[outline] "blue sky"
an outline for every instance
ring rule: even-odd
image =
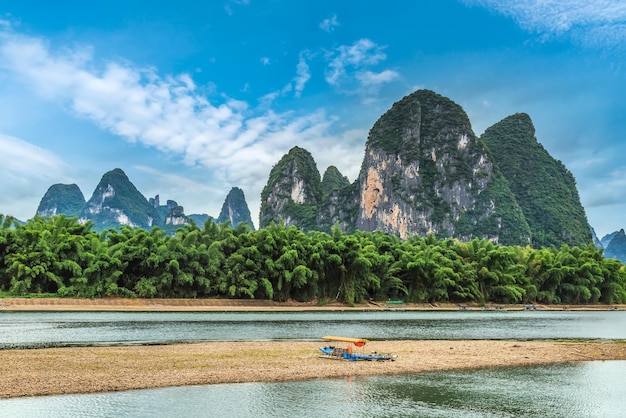
[[[0,190],[0,212],[25,220],[32,217],[47,188],[54,183],[77,183],[88,200],[104,172],[121,167],[144,196],[176,200],[187,212],[217,216],[226,194],[234,185],[243,188],[256,224],[261,191],[274,164],[294,145],[311,151],[321,173],[332,163],[353,182],[359,171],[369,128],[394,102],[418,88],[428,88],[453,100],[465,108],[477,135],[510,114],[526,111],[534,121],[538,141],[573,173],[590,222],[600,237],[625,226],[626,194],[626,2],[619,0],[491,0],[289,1],[285,0],[145,1],[76,1],[48,2],[23,0],[0,3]]]

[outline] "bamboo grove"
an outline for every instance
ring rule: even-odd
[[[487,240],[475,239],[469,242],[416,236],[404,241],[395,236],[377,232],[343,233],[336,227],[329,233],[314,231],[305,233],[294,227],[276,223],[254,232],[245,223],[233,228],[226,223],[220,225],[209,220],[201,227],[193,223],[182,227],[172,236],[160,228],[149,230],[127,227],[96,232],[90,223],[82,224],[75,218],[37,216],[22,226],[11,217],[0,215],[0,294],[17,296],[44,295],[92,298],[114,296],[149,298],[239,298],[310,301],[338,300],[349,304],[360,303],[365,297],[376,300],[401,299],[408,302],[540,303],[588,304],[595,303],[626,303],[626,273],[621,262],[603,257],[602,252],[591,244],[583,248],[566,246],[536,249],[517,246],[501,246]]]

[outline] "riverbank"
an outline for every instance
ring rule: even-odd
[[[413,373],[444,370],[510,366],[521,366],[599,360],[626,360],[626,343],[614,342],[479,341],[374,341],[366,346],[366,352],[391,353],[397,355],[396,361],[376,362],[354,362],[327,360],[319,357],[318,347],[325,344],[321,341],[304,341],[284,342],[272,341],[268,342],[205,342],[201,343],[149,346],[63,348],[27,350],[0,350],[0,398],[78,393],[87,393],[187,385],[247,382],[263,382]]]
[[[482,307],[475,304],[454,304],[450,303],[430,304],[387,303],[383,302],[357,304],[350,306],[336,302],[331,303],[309,302],[276,302],[268,300],[221,299],[141,299],[119,298],[83,299],[75,298],[1,298],[0,303],[0,311],[159,311],[168,312],[201,311],[299,311],[308,310],[331,311],[396,310],[479,310],[483,309],[498,310],[626,310],[626,305],[517,305],[490,304]]]

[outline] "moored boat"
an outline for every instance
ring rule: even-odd
[[[395,361],[396,356],[389,354],[380,354],[376,352],[372,352],[368,354],[354,352],[352,345],[361,348],[365,346],[370,340],[360,338],[356,338],[332,336],[323,336],[323,340],[331,342],[339,342],[348,343],[348,346],[345,348],[334,345],[329,345],[318,348],[322,353],[321,358],[352,361]]]

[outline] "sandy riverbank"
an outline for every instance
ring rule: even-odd
[[[520,310],[527,309],[527,305],[490,305],[483,307],[471,304],[439,304],[435,305],[427,304],[414,304],[388,305],[384,302],[376,303],[364,303],[351,306],[339,303],[330,303],[322,304],[315,302],[275,302],[267,300],[215,299],[140,299],[118,298],[85,299],[63,298],[1,298],[0,303],[0,311],[175,311],[298,311],[309,310],[332,311],[354,311],[392,309],[415,310],[454,310],[465,309],[472,310],[487,309]],[[626,305],[533,305],[531,309],[546,310],[626,310]]]
[[[295,380],[388,374],[400,374],[442,370],[542,364],[592,360],[626,360],[626,343],[579,342],[459,341],[379,341],[368,344],[367,349],[399,356],[395,362],[345,362],[320,359],[318,349],[323,342],[213,342],[151,346],[58,348],[25,350],[0,350],[0,398],[73,393],[85,393],[185,385]],[[339,311],[384,309],[384,305],[363,304],[352,307],[336,303],[329,304],[215,299],[111,299],[7,298],[0,300],[0,313],[12,311],[286,311],[331,310]],[[574,306],[559,305],[535,307],[547,310],[595,310],[624,309],[624,306]],[[427,305],[405,305],[402,310],[457,310],[462,308],[455,304]],[[486,308],[514,310],[527,309],[524,305],[499,305]],[[462,309],[482,309],[470,304]]]
[[[411,373],[442,370],[508,366],[515,366],[596,360],[626,360],[626,343],[485,341],[375,341],[366,346],[367,352],[392,353],[398,356],[395,362],[350,362],[321,359],[317,348],[325,343],[320,342],[216,342],[155,346],[66,348],[26,350],[0,350],[0,398],[57,394],[98,392],[185,385],[296,380],[356,376]]]

